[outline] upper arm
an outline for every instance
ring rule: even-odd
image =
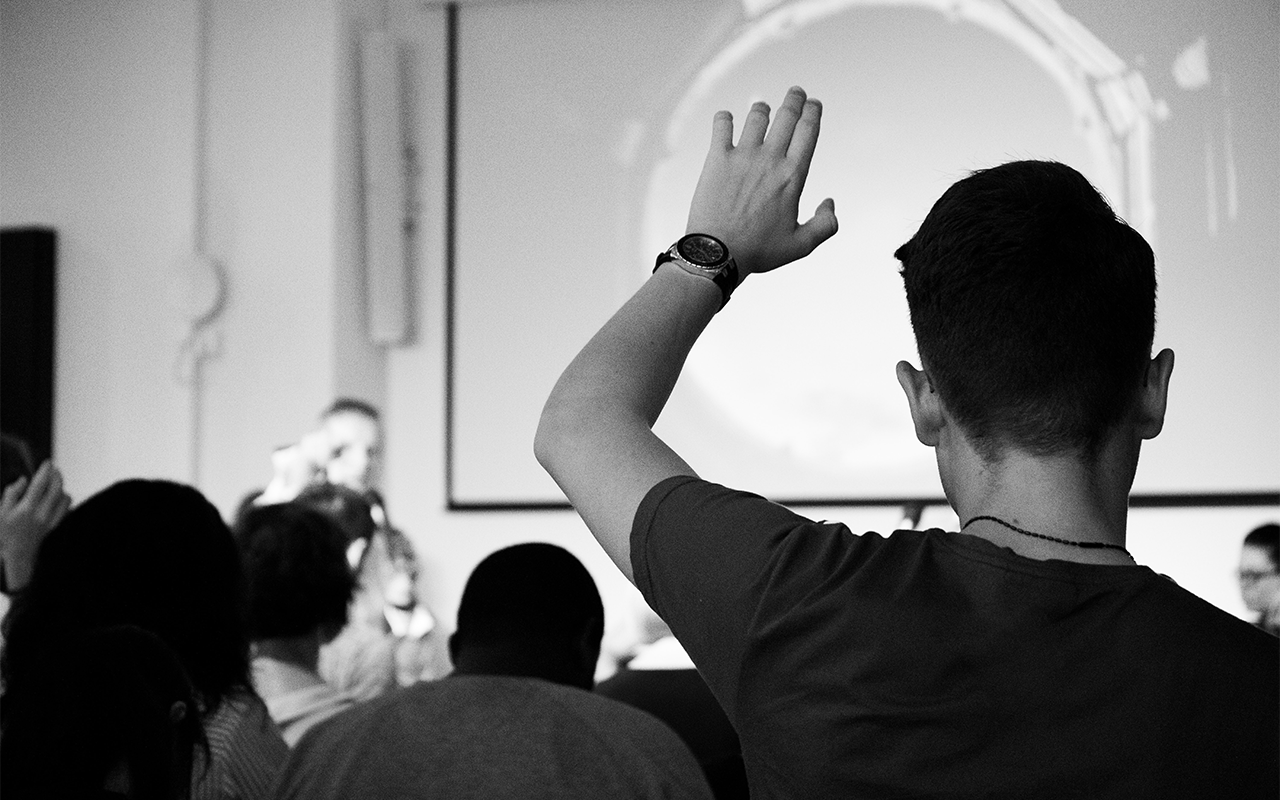
[[[646,422],[638,417],[631,418],[619,409],[564,407],[554,404],[554,395],[542,415],[535,441],[535,454],[560,487],[609,556],[628,579],[634,581],[630,558],[630,534],[637,509],[649,490],[667,477],[696,474],[686,462],[653,433]]]

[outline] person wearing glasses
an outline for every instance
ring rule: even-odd
[[[1242,546],[1238,576],[1242,597],[1248,611],[1258,614],[1255,626],[1275,636],[1280,636],[1280,523],[1266,523],[1252,530],[1245,538]]]

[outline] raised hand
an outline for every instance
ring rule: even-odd
[[[742,275],[768,271],[805,256],[838,231],[833,199],[823,199],[810,221],[798,223],[799,198],[804,186],[819,133],[822,108],[819,101],[807,97],[803,89],[792,86],[771,124],[768,104],[756,102],[746,117],[737,146],[733,144],[733,117],[728,111],[719,111],[714,118],[711,145],[698,182],[691,207],[687,231],[712,234],[726,243]]]
[[[3,557],[7,590],[13,592],[25,586],[31,575],[39,546],[49,532],[59,523],[70,507],[70,497],[64,492],[61,473],[46,460],[29,480],[23,477],[9,484],[0,495],[0,553]]]

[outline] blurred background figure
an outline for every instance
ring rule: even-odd
[[[29,582],[16,588],[13,605],[4,623],[6,641],[0,663],[6,706],[43,686],[44,655],[59,636],[113,626],[134,625],[157,636],[177,655],[194,688],[196,705],[210,746],[195,753],[192,798],[264,798],[289,750],[251,684],[239,557],[232,535],[215,507],[194,488],[165,481],[126,479],[107,488],[72,509],[39,546],[34,566],[20,565],[9,576],[30,574]]]
[[[288,745],[293,746],[309,728],[354,704],[354,697],[327,684],[317,672],[321,646],[331,641],[345,625],[356,578],[347,563],[347,537],[335,522],[320,512],[293,502],[256,508],[239,521],[234,532],[244,568],[248,625],[253,650],[252,671],[254,684]]]
[[[351,709],[312,731],[294,750],[277,787],[278,798],[423,798],[446,797],[523,798],[705,798],[710,796],[699,767],[681,740],[656,718],[591,692],[605,616],[598,591],[587,569],[569,552],[551,544],[529,543],[502,549],[481,561],[468,580],[459,606],[457,631],[449,643],[457,670],[444,680],[424,682]]]
[[[120,796],[141,800],[176,800],[190,797],[194,753],[198,747],[207,758],[207,746],[199,720],[194,690],[177,656],[158,637],[135,626],[116,626],[75,632],[54,639],[40,655],[31,681],[21,692],[5,698],[3,710],[3,747],[0,758],[0,793],[7,798],[80,798]]]
[[[362,699],[370,699],[391,688],[443,676],[449,669],[447,652],[432,615],[416,597],[417,561],[408,537],[393,527],[378,524],[367,495],[342,485],[323,483],[310,486],[297,497],[297,502],[325,513],[341,527],[347,540],[346,559],[356,576],[356,590],[350,605],[347,624],[336,638],[321,649],[320,674],[327,682]]]
[[[442,636],[433,634],[437,621],[417,593],[418,561],[409,538],[392,525],[378,486],[381,470],[382,434],[379,412],[372,404],[353,398],[338,398],[321,415],[319,428],[304,435],[298,443],[277,449],[273,455],[274,477],[266,489],[243,500],[237,520],[252,507],[299,500],[337,517],[349,536],[348,561],[358,573],[358,591],[351,608],[349,624],[336,639],[321,650],[320,674],[327,682],[362,699],[371,699],[389,688],[440,677],[450,668]]]
[[[353,398],[338,398],[321,415],[321,430],[329,447],[329,455],[323,465],[328,483],[345,486],[361,492],[376,492],[381,473],[382,435],[379,411],[371,404]]]
[[[1280,524],[1268,523],[1255,528],[1245,537],[1241,551],[1239,570],[1238,574],[1242,598],[1247,609],[1258,614],[1255,625],[1273,635],[1280,636]]]
[[[728,718],[695,668],[693,662],[663,620],[645,605],[639,613],[638,627],[647,637],[613,676],[596,686],[596,693],[628,704],[652,714],[672,728],[690,749],[700,765],[717,800],[749,797],[739,738]]]

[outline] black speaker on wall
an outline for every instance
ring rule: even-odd
[[[0,430],[23,438],[30,446],[36,464],[52,455],[54,369],[56,258],[56,232],[45,227],[0,230]]]

